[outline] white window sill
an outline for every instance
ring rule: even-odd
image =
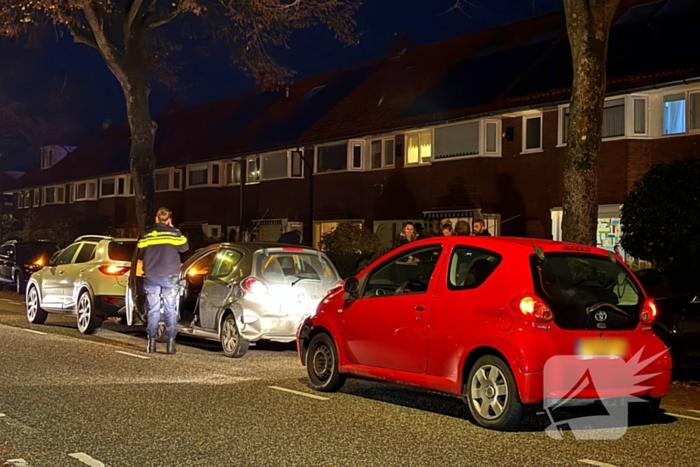
[[[181,189],[174,188],[172,189],[158,190],[154,190],[155,193],[172,192],[180,192],[183,190]],[[134,196],[132,195],[118,195],[121,196]]]
[[[286,176],[288,177],[283,177],[267,179],[262,179],[259,181],[264,182],[268,182],[284,180],[303,180],[303,177],[296,177]]]
[[[242,184],[240,183],[229,183],[222,186],[227,187],[238,187]]]
[[[369,172],[374,172],[378,171],[394,169],[396,167],[393,165],[389,166],[385,166],[377,168],[370,168],[364,171]]]
[[[74,199],[73,202],[80,202],[91,201],[95,201],[98,199],[94,198],[89,199],[85,198],[87,199]],[[64,204],[62,203],[61,203],[59,204]]]
[[[245,185],[248,186],[255,185],[259,185],[260,183],[260,181],[255,181],[251,182],[246,182]]]
[[[318,176],[334,174],[346,173],[353,172],[357,172],[357,170],[353,170],[344,169],[340,170],[335,170],[322,172],[314,173],[314,176]]]
[[[426,167],[430,166],[433,161],[428,162],[414,163],[404,165],[403,168],[411,168]]]

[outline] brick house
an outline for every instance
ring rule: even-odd
[[[156,203],[170,206],[187,235],[219,238],[245,226],[253,226],[258,239],[275,241],[283,231],[296,227],[303,231],[305,243],[314,244],[340,221],[352,221],[373,228],[389,245],[403,222],[412,220],[435,226],[444,220],[485,218],[492,233],[560,239],[562,178],[572,67],[563,14],[556,13],[420,47],[404,49],[371,63],[301,79],[273,92],[251,93],[180,111],[158,119],[156,187]],[[613,28],[608,59],[608,85],[599,173],[599,244],[611,248],[619,239],[619,208],[634,181],[655,162],[700,157],[700,51],[687,36],[700,19],[698,2],[667,1],[624,1]],[[111,217],[116,227],[132,225],[134,216],[128,169],[128,128],[110,128],[87,139],[52,168],[23,176],[14,190],[19,211],[32,207],[57,217],[70,210]]]

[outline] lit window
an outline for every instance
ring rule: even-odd
[[[407,139],[406,164],[408,165],[426,163],[430,161],[432,156],[432,139],[430,131],[407,135],[406,141]]]
[[[260,156],[255,156],[247,159],[246,182],[247,184],[258,183],[260,180]]]
[[[663,103],[663,134],[666,135],[681,134],[686,132],[686,97],[684,93],[674,94],[675,95],[664,96]]]

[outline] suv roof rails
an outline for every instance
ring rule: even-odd
[[[84,235],[75,239],[74,242],[85,241],[94,241],[98,242],[102,240],[109,239],[113,238],[109,236],[99,235]]]

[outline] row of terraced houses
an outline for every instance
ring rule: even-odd
[[[566,146],[572,66],[563,13],[552,14],[420,47],[394,47],[386,57],[367,63],[294,81],[273,92],[252,92],[188,109],[176,110],[157,119],[156,204],[171,207],[180,226],[191,234],[217,239],[251,225],[258,240],[275,241],[284,230],[301,229],[304,243],[316,245],[320,237],[342,221],[356,222],[376,231],[388,246],[406,220],[435,225],[447,219],[485,219],[493,234],[560,239],[563,161]],[[605,105],[599,175],[599,244],[610,249],[619,241],[620,206],[635,180],[656,162],[700,157],[700,51],[690,34],[700,23],[699,3],[682,0],[650,1],[624,1],[613,26],[608,61],[608,95]],[[11,191],[17,213],[36,208],[46,219],[72,211],[110,217],[117,228],[126,230],[135,223],[133,193],[128,169],[129,131],[115,126],[93,135],[73,148],[47,148],[40,170],[23,175]]]

